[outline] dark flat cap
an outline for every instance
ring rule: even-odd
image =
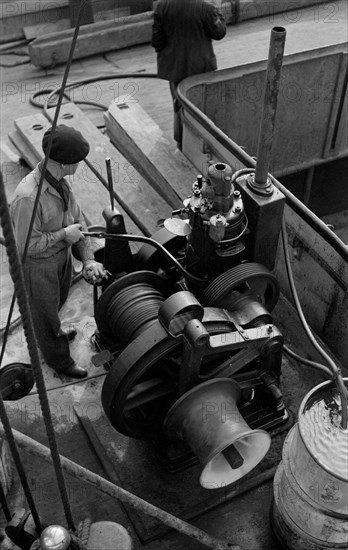
[[[56,162],[63,164],[74,164],[79,162],[87,156],[90,148],[88,143],[79,131],[65,125],[57,125],[54,131],[51,150],[49,157]],[[42,148],[45,154],[47,150],[52,128],[50,128],[44,134],[42,142]]]

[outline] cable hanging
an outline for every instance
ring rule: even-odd
[[[16,297],[23,321],[23,325],[36,384],[54,466],[57,482],[66,519],[70,530],[75,531],[75,527],[69,500],[59,452],[54,430],[49,404],[38,351],[38,346],[34,330],[28,298],[26,292],[22,266],[19,256],[13,231],[3,180],[1,173],[0,184],[0,208],[1,222],[9,259],[10,272],[14,283],[15,290],[12,299],[6,327],[0,360],[0,367],[7,341],[12,314]],[[53,140],[54,130],[57,125],[60,110],[79,31],[81,14],[87,0],[83,0],[80,5],[67,63],[63,77],[54,117],[43,164],[23,254],[22,263],[26,260],[30,239],[42,189]],[[33,503],[33,517],[38,530],[40,533],[41,525]],[[9,434],[11,442],[11,428],[9,424]],[[16,449],[14,445],[13,450],[15,457]],[[31,497],[28,491],[27,501]],[[6,414],[4,418],[6,425]],[[25,487],[25,476],[23,480]]]

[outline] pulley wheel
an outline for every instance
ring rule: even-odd
[[[204,307],[227,307],[224,303],[228,303],[229,308],[233,307],[233,301],[236,301],[243,297],[249,296],[262,303],[269,312],[273,310],[278,300],[280,292],[280,287],[276,278],[266,267],[261,264],[255,263],[245,263],[237,266],[227,271],[222,274],[209,284],[200,297],[200,301]]]
[[[34,378],[32,369],[30,364],[18,363],[11,363],[0,369],[0,390],[2,399],[11,401],[20,399],[29,394],[34,385]]]
[[[95,311],[95,317],[96,323],[101,334],[110,336],[112,338],[113,334],[110,327],[109,316],[110,318],[110,303],[115,296],[121,291],[135,285],[143,283],[151,285],[166,296],[167,292],[167,284],[164,278],[151,271],[138,271],[122,277],[110,285],[102,294],[96,304]]]
[[[104,410],[114,428],[124,435],[139,439],[150,439],[159,435],[163,420],[169,408],[178,398],[177,388],[180,374],[180,365],[183,347],[183,338],[172,338],[158,321],[132,341],[114,362],[104,381],[101,397]],[[203,324],[210,334],[224,333],[232,331],[232,325],[224,320],[215,320]],[[201,372],[204,372],[204,380],[209,379],[209,373],[215,371],[217,359],[216,355],[203,359]],[[220,353],[218,358],[219,362],[225,360],[226,356]]]
[[[167,269],[171,265],[162,253],[157,249],[149,244],[144,244],[139,250],[136,256],[135,261],[137,269],[149,270],[156,272],[160,269]],[[174,235],[164,227],[155,233],[151,238],[160,244],[177,259],[182,255],[183,257],[185,247],[187,243],[186,237],[181,235]]]

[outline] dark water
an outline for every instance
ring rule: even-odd
[[[309,201],[307,205],[317,216],[321,217],[340,212],[344,210],[348,210],[348,157],[315,167],[312,188]],[[292,192],[297,197],[303,201],[305,181],[308,171],[303,171],[293,174],[278,178],[280,182]]]

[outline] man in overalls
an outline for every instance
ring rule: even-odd
[[[35,331],[39,345],[46,363],[57,372],[75,378],[84,378],[88,372],[76,363],[70,354],[69,343],[76,334],[75,328],[65,333],[61,328],[61,323],[58,312],[67,299],[72,279],[72,244],[76,248],[79,258],[83,263],[83,274],[88,282],[96,283],[107,276],[102,264],[95,262],[89,239],[81,233],[86,228],[81,209],[68,182],[64,178],[75,173],[79,163],[88,155],[89,145],[80,132],[65,125],[58,125],[54,132],[50,154],[41,191],[23,268]],[[43,160],[17,186],[11,206],[11,213],[19,254],[23,255],[43,165]],[[44,134],[42,145],[44,154],[48,147],[51,129]]]

